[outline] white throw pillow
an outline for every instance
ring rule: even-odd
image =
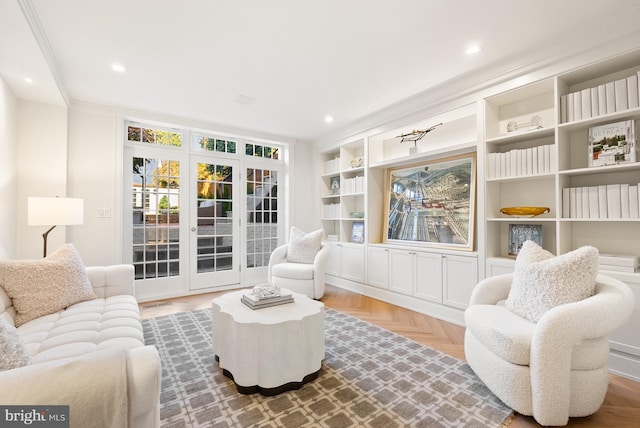
[[[27,352],[24,343],[18,334],[16,328],[5,321],[4,319],[0,318],[0,371],[8,370],[25,366],[32,363],[31,358]]]
[[[287,261],[295,263],[304,263],[309,264],[314,263],[315,256],[321,248],[323,235],[323,231],[322,228],[307,234],[296,227],[292,227],[290,233],[290,241],[287,256]]]
[[[0,285],[11,299],[16,312],[15,325],[19,326],[33,319],[59,311],[80,302],[97,298],[94,292],[82,261],[78,252],[72,244],[65,244],[53,253],[42,260],[0,260]]]
[[[525,241],[516,259],[512,286],[505,304],[509,310],[531,321],[536,322],[549,310],[556,306],[581,300],[593,295],[595,291],[599,252],[595,247],[585,246],[565,254],[555,257],[532,241]]]

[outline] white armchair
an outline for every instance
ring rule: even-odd
[[[470,304],[465,313],[466,328],[464,346],[467,362],[489,389],[506,404],[521,414],[532,416],[542,425],[567,425],[569,417],[587,416],[596,412],[602,404],[608,387],[608,346],[607,335],[621,326],[632,312],[634,305],[634,295],[628,286],[619,280],[603,275],[597,275],[594,295],[578,301],[557,306],[549,310],[536,322],[520,317],[499,303],[507,298],[512,285],[513,273],[488,278],[480,282],[473,291]]]
[[[323,297],[325,288],[325,269],[329,254],[330,249],[329,245],[325,243],[321,243],[320,248],[313,259],[313,263],[301,263],[288,261],[287,256],[290,248],[290,244],[285,244],[275,249],[271,255],[268,268],[268,278],[270,283],[305,295],[313,299],[319,299]]]

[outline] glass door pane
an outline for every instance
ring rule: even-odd
[[[247,268],[255,268],[268,266],[270,254],[278,245],[278,221],[279,217],[278,208],[278,170],[246,168],[246,195],[247,201],[246,222],[247,226],[246,231],[247,240],[246,261]]]
[[[194,289],[239,283],[239,244],[238,221],[234,222],[233,211],[237,200],[239,191],[236,178],[238,169],[237,162],[227,160],[219,161],[202,157],[194,157],[191,162],[193,211],[191,233],[192,276],[190,282],[190,288]]]
[[[138,157],[134,156],[132,160],[132,185],[131,189],[132,213],[132,259],[135,270],[135,276],[136,280],[159,278],[180,275],[179,261],[180,255],[180,162],[169,159]]]

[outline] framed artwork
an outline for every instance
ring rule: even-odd
[[[542,224],[509,224],[509,232],[508,255],[515,257],[519,252],[524,242],[528,240],[533,241],[542,247]]]
[[[353,222],[352,227],[352,242],[357,243],[364,243],[364,222]]]
[[[340,178],[339,176],[335,176],[330,178],[330,190],[332,195],[339,195],[340,193]]]
[[[472,251],[474,247],[475,187],[475,154],[465,154],[387,170],[385,207],[386,217],[383,234],[386,242],[409,242],[426,246],[445,247]]]

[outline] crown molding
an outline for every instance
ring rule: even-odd
[[[38,15],[36,8],[31,0],[17,0],[18,3],[36,41],[47,64],[54,81],[67,107],[71,106],[71,99],[67,91],[54,54]]]

